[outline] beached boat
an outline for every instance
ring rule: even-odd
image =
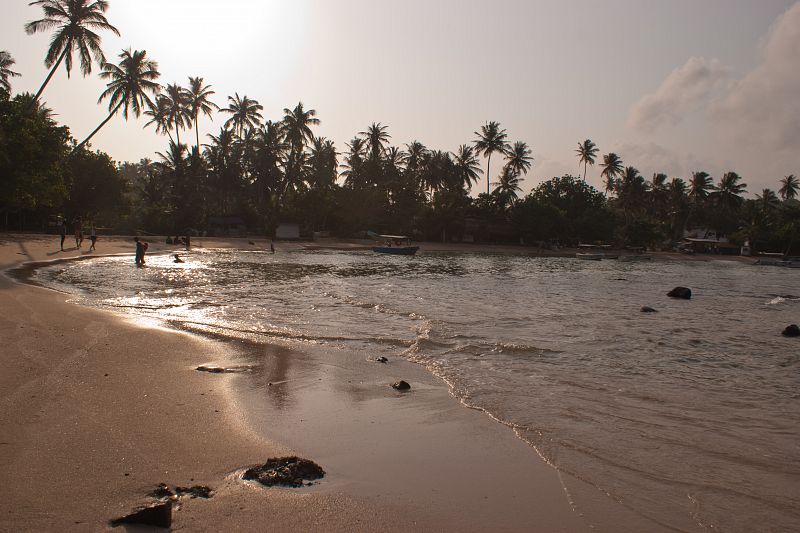
[[[776,266],[790,268],[800,268],[800,261],[796,260],[787,260],[779,259],[763,258],[758,260],[753,264],[763,266]]]
[[[604,258],[604,254],[592,253],[580,253],[580,252],[575,254],[576,259],[587,260],[599,261]]]
[[[639,262],[650,261],[652,260],[652,256],[644,254],[637,254],[633,255],[621,255],[619,258],[620,261],[629,262]]]
[[[376,237],[385,241],[385,246],[377,246],[372,248],[373,252],[379,253],[399,255],[414,255],[418,250],[420,246],[412,246],[410,243],[410,238],[406,236],[390,235],[377,235]]]

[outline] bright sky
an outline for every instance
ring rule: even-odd
[[[474,132],[489,120],[499,121],[512,141],[527,141],[536,160],[523,186],[525,192],[552,176],[577,172],[576,143],[590,137],[603,153],[614,151],[649,178],[655,171],[687,179],[694,170],[706,170],[716,179],[730,169],[742,175],[752,195],[766,187],[777,189],[782,176],[800,171],[800,2],[789,0],[498,0],[491,2],[471,0],[225,0],[111,0],[107,17],[122,35],[102,34],[106,57],[114,62],[122,48],[145,49],[159,64],[162,83],[186,83],[188,76],[201,76],[216,90],[215,102],[225,107],[227,96],[237,92],[260,101],[266,118],[279,119],[300,100],[323,121],[316,133],[333,139],[341,152],[350,138],[374,122],[384,123],[398,146],[418,139],[430,148],[452,150],[475,139]],[[41,9],[23,0],[3,0],[0,48],[10,52],[22,77],[12,79],[13,90],[35,92],[47,74],[43,61],[51,34],[25,35],[23,24],[41,17]],[[105,118],[108,104],[95,104],[105,85],[96,75],[83,79],[76,65],[69,81],[63,68],[46,89],[42,98],[80,141]],[[142,128],[145,120],[118,116],[96,135],[91,144],[120,160],[137,161],[166,149],[167,139]],[[226,116],[201,120],[201,135],[218,132]],[[600,165],[589,169],[586,181],[601,188]],[[501,166],[492,161],[493,182]]]

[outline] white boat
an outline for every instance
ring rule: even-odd
[[[373,238],[377,238],[382,240],[385,242],[384,246],[376,246],[372,248],[373,252],[386,254],[401,255],[414,255],[418,250],[420,246],[412,246],[411,243],[410,237],[397,235],[378,235],[372,234]]]

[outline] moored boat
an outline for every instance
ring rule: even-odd
[[[377,246],[372,248],[373,252],[380,253],[398,255],[414,255],[418,250],[420,246],[412,246],[410,238],[406,236],[394,235],[375,235],[375,237],[385,241],[385,246]]]

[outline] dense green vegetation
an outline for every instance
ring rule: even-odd
[[[28,32],[56,30],[44,62],[51,69],[38,94],[63,62],[69,74],[73,51],[80,56],[82,75],[90,75],[93,56],[101,68],[100,76],[109,82],[99,100],[108,102],[108,117],[85,139],[78,144],[65,126],[58,125],[36,95],[11,93],[13,57],[0,50],[0,223],[10,229],[41,229],[57,215],[88,220],[114,231],[173,234],[216,229],[213,222],[223,217],[241,219],[252,234],[272,235],[280,222],[298,222],[306,236],[317,230],[341,236],[357,235],[367,230],[408,234],[423,240],[468,240],[545,245],[600,241],[632,246],[669,247],[690,227],[710,228],[738,243],[749,240],[757,250],[788,251],[800,238],[800,184],[794,175],[784,176],[778,193],[765,188],[753,199],[745,199],[746,185],[736,172],[726,172],[716,183],[706,172],[696,171],[686,180],[657,173],[648,180],[614,153],[602,155],[603,193],[585,183],[586,169],[598,161],[599,148],[589,139],[578,143],[577,156],[585,176],[560,176],[541,183],[523,197],[520,182],[532,165],[531,149],[524,141],[508,142],[506,131],[496,122],[488,122],[453,152],[424,147],[418,140],[396,146],[386,125],[374,123],[355,135],[340,151],[330,140],[315,135],[316,111],[299,103],[271,121],[257,100],[237,93],[222,108],[213,102],[214,89],[200,77],[189,77],[187,86],[158,84],[158,65],[141,50],[123,50],[117,64],[106,61],[96,30],[116,31],[103,16],[108,4],[101,0],[43,0],[31,3],[42,7],[45,18],[25,25]],[[120,113],[124,117],[145,115],[155,134],[166,135],[164,151],[136,162],[114,163],[106,154],[91,150],[89,140]],[[202,115],[215,116],[225,118],[219,131],[201,140],[197,122]],[[469,191],[485,178],[486,192],[471,198]]]

